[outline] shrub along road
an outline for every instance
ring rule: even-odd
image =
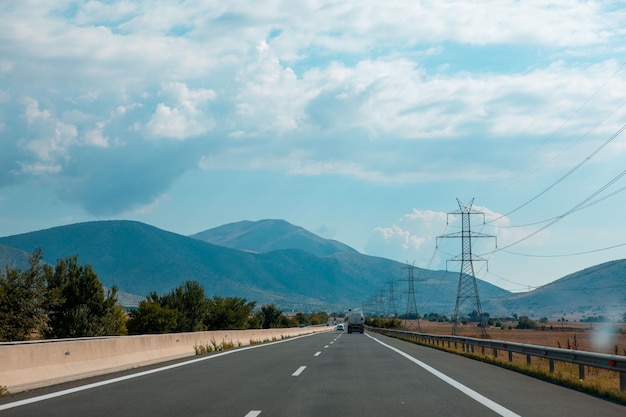
[[[0,400],[1,416],[62,416],[75,415],[133,417],[163,416],[168,417],[218,415],[244,417],[267,416],[409,416],[422,415],[483,417],[494,416],[513,416],[623,417],[626,413],[626,407],[477,361],[378,335],[337,333],[322,333],[314,335],[208,355],[171,365],[166,369],[156,369],[118,376],[112,375],[110,380],[86,381],[84,385],[62,391],[46,390],[48,397],[41,397],[42,391],[35,391]]]

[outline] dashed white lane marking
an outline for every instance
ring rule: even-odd
[[[325,345],[324,347],[326,350],[329,346],[330,345]]]
[[[257,417],[263,412],[260,410],[252,410],[246,414],[245,417]]]
[[[398,349],[379,340],[367,334],[366,336],[395,352],[408,359],[428,372],[457,389],[471,398],[503,417],[521,417],[521,416],[489,399],[468,387],[455,380],[423,362]]]
[[[314,356],[315,357],[316,357],[320,356],[322,352],[320,351],[319,351],[315,353]]]
[[[306,366],[301,366],[291,375],[296,377],[300,375],[306,368]]]

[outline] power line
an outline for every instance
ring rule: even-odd
[[[541,287],[535,286],[530,286],[530,285],[512,281],[494,273],[488,270],[487,269],[486,273],[492,275],[501,280],[524,288],[530,290],[539,288]]]
[[[603,90],[610,81],[623,69],[626,64],[625,60],[617,69],[592,95],[587,98],[587,100],[571,114],[567,120],[566,120],[542,142],[534,149],[513,166],[511,170],[515,171],[522,163],[528,159],[547,143],[575,117],[599,92]],[[577,143],[594,129],[603,123],[609,116],[603,120],[583,135],[578,138],[573,144]],[[532,201],[532,200],[504,215],[505,216],[518,210]],[[617,110],[616,108],[611,115],[612,116]],[[617,108],[619,109],[624,105],[623,104]],[[567,149],[571,148],[571,144]],[[537,195],[533,200],[537,198]]]
[[[626,129],[626,123],[621,128],[598,147],[593,152],[580,162],[573,168],[550,185],[529,200],[510,211],[496,218],[489,221],[488,223],[491,223],[508,216],[511,214],[516,212],[534,201],[549,191],[572,174],[599,153],[603,149],[607,146]]]
[[[592,250],[574,253],[553,255],[541,255],[527,254],[505,250],[502,250],[507,253],[519,256],[541,258],[553,258],[566,257],[577,256],[599,252],[614,249],[620,247],[626,246],[626,243],[620,243],[622,244],[615,245],[608,247]]]
[[[579,210],[586,204],[620,179],[626,174],[626,170],[624,170],[610,181],[601,187],[592,194],[579,203],[575,206],[566,212],[556,217],[544,226],[540,228],[526,236],[510,244],[503,247],[497,248],[489,253],[493,253],[507,249],[526,240],[535,235],[546,229],[567,216]],[[626,125],[621,129],[622,130],[626,129]]]
[[[486,224],[486,226],[497,228],[516,228],[527,227],[549,222],[558,218],[558,216],[548,219],[534,222],[520,225],[504,225]],[[626,190],[626,185],[613,192],[605,196],[587,204],[582,206],[575,211],[580,211],[597,204],[617,194]]]
[[[602,86],[595,91],[584,103],[573,112],[567,120],[566,120],[553,132],[538,146],[517,164],[515,165],[513,169],[517,168],[523,162],[538,151],[542,147],[548,142],[562,129],[601,91],[605,88],[608,83],[619,73],[626,64],[625,60],[619,67],[605,82]],[[583,137],[587,135],[585,134]]]

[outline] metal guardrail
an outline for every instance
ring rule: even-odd
[[[456,349],[460,344],[463,351],[474,353],[476,348],[480,348],[482,354],[486,354],[487,349],[490,349],[494,357],[498,357],[500,351],[508,352],[508,360],[513,362],[513,353],[525,354],[527,364],[531,363],[532,356],[549,360],[550,373],[555,371],[554,361],[571,363],[579,365],[579,379],[585,379],[585,366],[609,370],[619,372],[620,387],[621,391],[626,391],[626,357],[614,355],[533,345],[504,341],[455,336],[438,335],[418,333],[397,330],[374,328],[369,328],[369,330],[386,335],[411,340],[424,345],[434,345],[451,348],[453,344]]]

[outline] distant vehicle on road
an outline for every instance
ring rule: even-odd
[[[349,310],[346,319],[348,323],[348,333],[358,332],[360,333],[364,333],[364,325],[365,319],[363,314],[360,309],[356,309],[352,310]]]
[[[343,324],[338,324],[336,328],[337,331],[344,331],[345,329]]]

